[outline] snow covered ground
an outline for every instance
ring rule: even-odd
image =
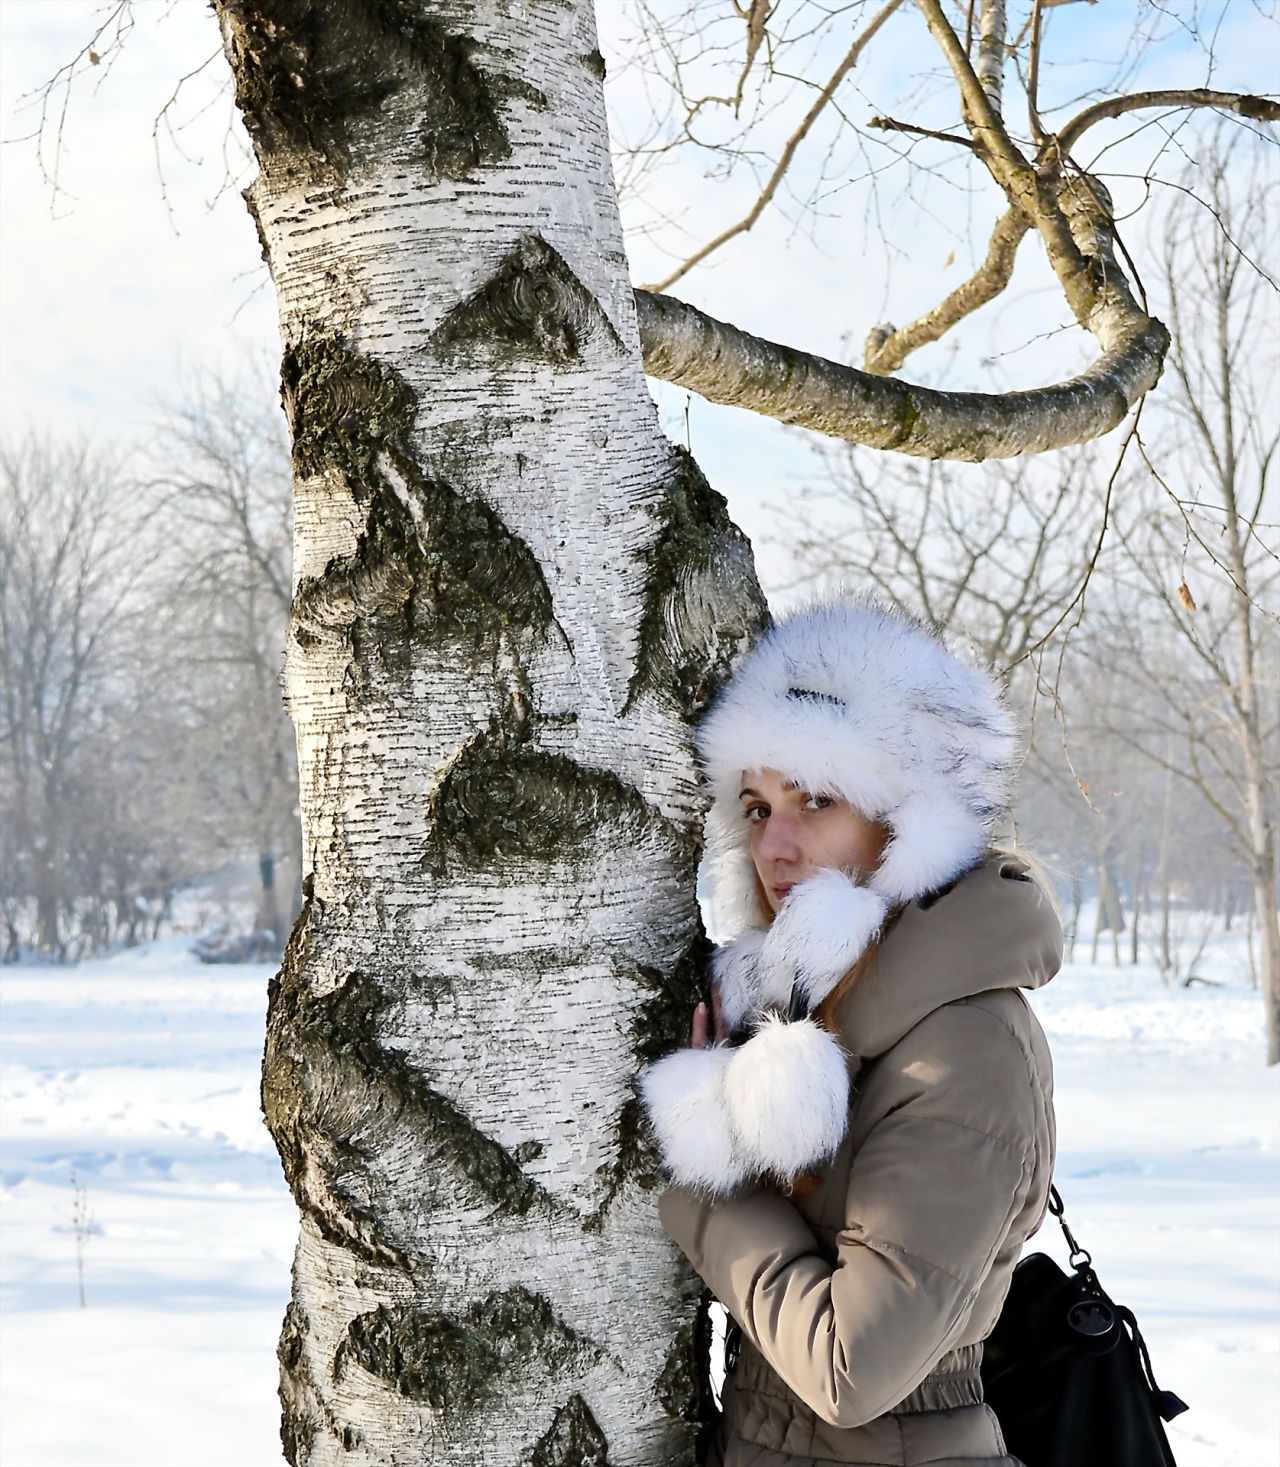
[[[258,1109],[257,1082],[270,966],[202,966],[181,937],[71,969],[29,967],[5,970],[0,979],[0,1415],[0,1462],[6,1467],[91,1463],[138,1467],[261,1467],[278,1463],[275,1342],[287,1295],[296,1215]],[[72,1172],[92,1219],[84,1259],[86,1309],[78,1307]]]
[[[68,970],[26,967],[0,972],[1,1097],[0,1460],[4,1467],[115,1463],[122,1467],[277,1467],[274,1341],[286,1298],[295,1216],[256,1105],[267,968],[200,966],[184,937]],[[1260,1002],[1245,980],[1237,938],[1211,943],[1196,971],[1222,987],[1165,988],[1152,967],[1072,966],[1035,1000],[1056,1055],[1061,1156],[1058,1177],[1070,1220],[1112,1294],[1137,1310],[1161,1381],[1193,1405],[1171,1430],[1180,1467],[1273,1467],[1280,1459],[1280,1208],[1278,1075],[1263,1068]],[[77,1304],[76,1189],[91,1218],[84,1254],[85,1309]],[[1066,1258],[1055,1229],[1047,1228],[1036,1244]]]

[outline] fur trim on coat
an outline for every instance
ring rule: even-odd
[[[729,1029],[750,1034],[741,1046],[679,1052],[647,1068],[638,1087],[674,1180],[717,1196],[765,1175],[785,1181],[830,1159],[844,1137],[849,1101],[848,1066],[840,1045],[810,1014],[876,939],[891,909],[948,885],[980,861],[1007,803],[1016,752],[1014,724],[994,679],[951,656],[938,638],[914,621],[867,601],[845,598],[815,605],[775,625],[746,657],[704,719],[695,736],[712,795],[703,876],[713,932],[721,940],[711,964]],[[840,871],[823,870],[793,888],[770,925],[762,911],[739,796],[744,770],[772,768],[807,791],[841,797],[867,819],[886,823],[891,836],[879,867],[862,886]]]

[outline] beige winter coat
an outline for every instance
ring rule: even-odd
[[[849,1054],[854,1087],[848,1132],[817,1191],[789,1198],[762,1188],[714,1202],[682,1188],[669,1189],[659,1206],[664,1226],[745,1334],[736,1371],[726,1379],[719,1453],[725,1467],[796,1467],[797,1463],[1012,1465],[993,1415],[981,1402],[981,1343],[997,1319],[1021,1247],[1044,1217],[1054,1152],[1051,1063],[1043,1032],[1020,991],[1048,982],[1062,962],[1062,930],[1048,900],[1017,860],[992,857],[934,902],[909,904],[836,1010],[839,1038]]]

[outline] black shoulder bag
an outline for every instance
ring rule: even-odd
[[[991,1336],[985,1342],[982,1375],[986,1400],[999,1420],[1008,1450],[1028,1467],[1176,1467],[1163,1425],[1188,1408],[1175,1394],[1157,1388],[1147,1348],[1131,1311],[1111,1300],[1100,1285],[1087,1252],[1077,1242],[1065,1220],[1060,1195],[1051,1186],[1049,1208],[1062,1227],[1070,1252],[1071,1275],[1065,1274],[1046,1253],[1034,1253],[1017,1263],[1007,1300]]]

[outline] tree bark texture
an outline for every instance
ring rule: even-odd
[[[216,0],[225,44],[261,173],[247,194],[278,294],[295,474],[295,585],[287,654],[288,701],[298,734],[306,899],[271,995],[262,1102],[302,1217],[292,1296],[279,1347],[285,1455],[299,1463],[624,1464],[688,1462],[708,1413],[706,1300],[655,1221],[655,1166],[629,1085],[638,1063],[677,1044],[701,985],[702,938],[693,891],[701,811],[686,723],[765,612],[746,543],[690,459],[663,440],[645,383],[611,170],[592,8],[586,1]]]

